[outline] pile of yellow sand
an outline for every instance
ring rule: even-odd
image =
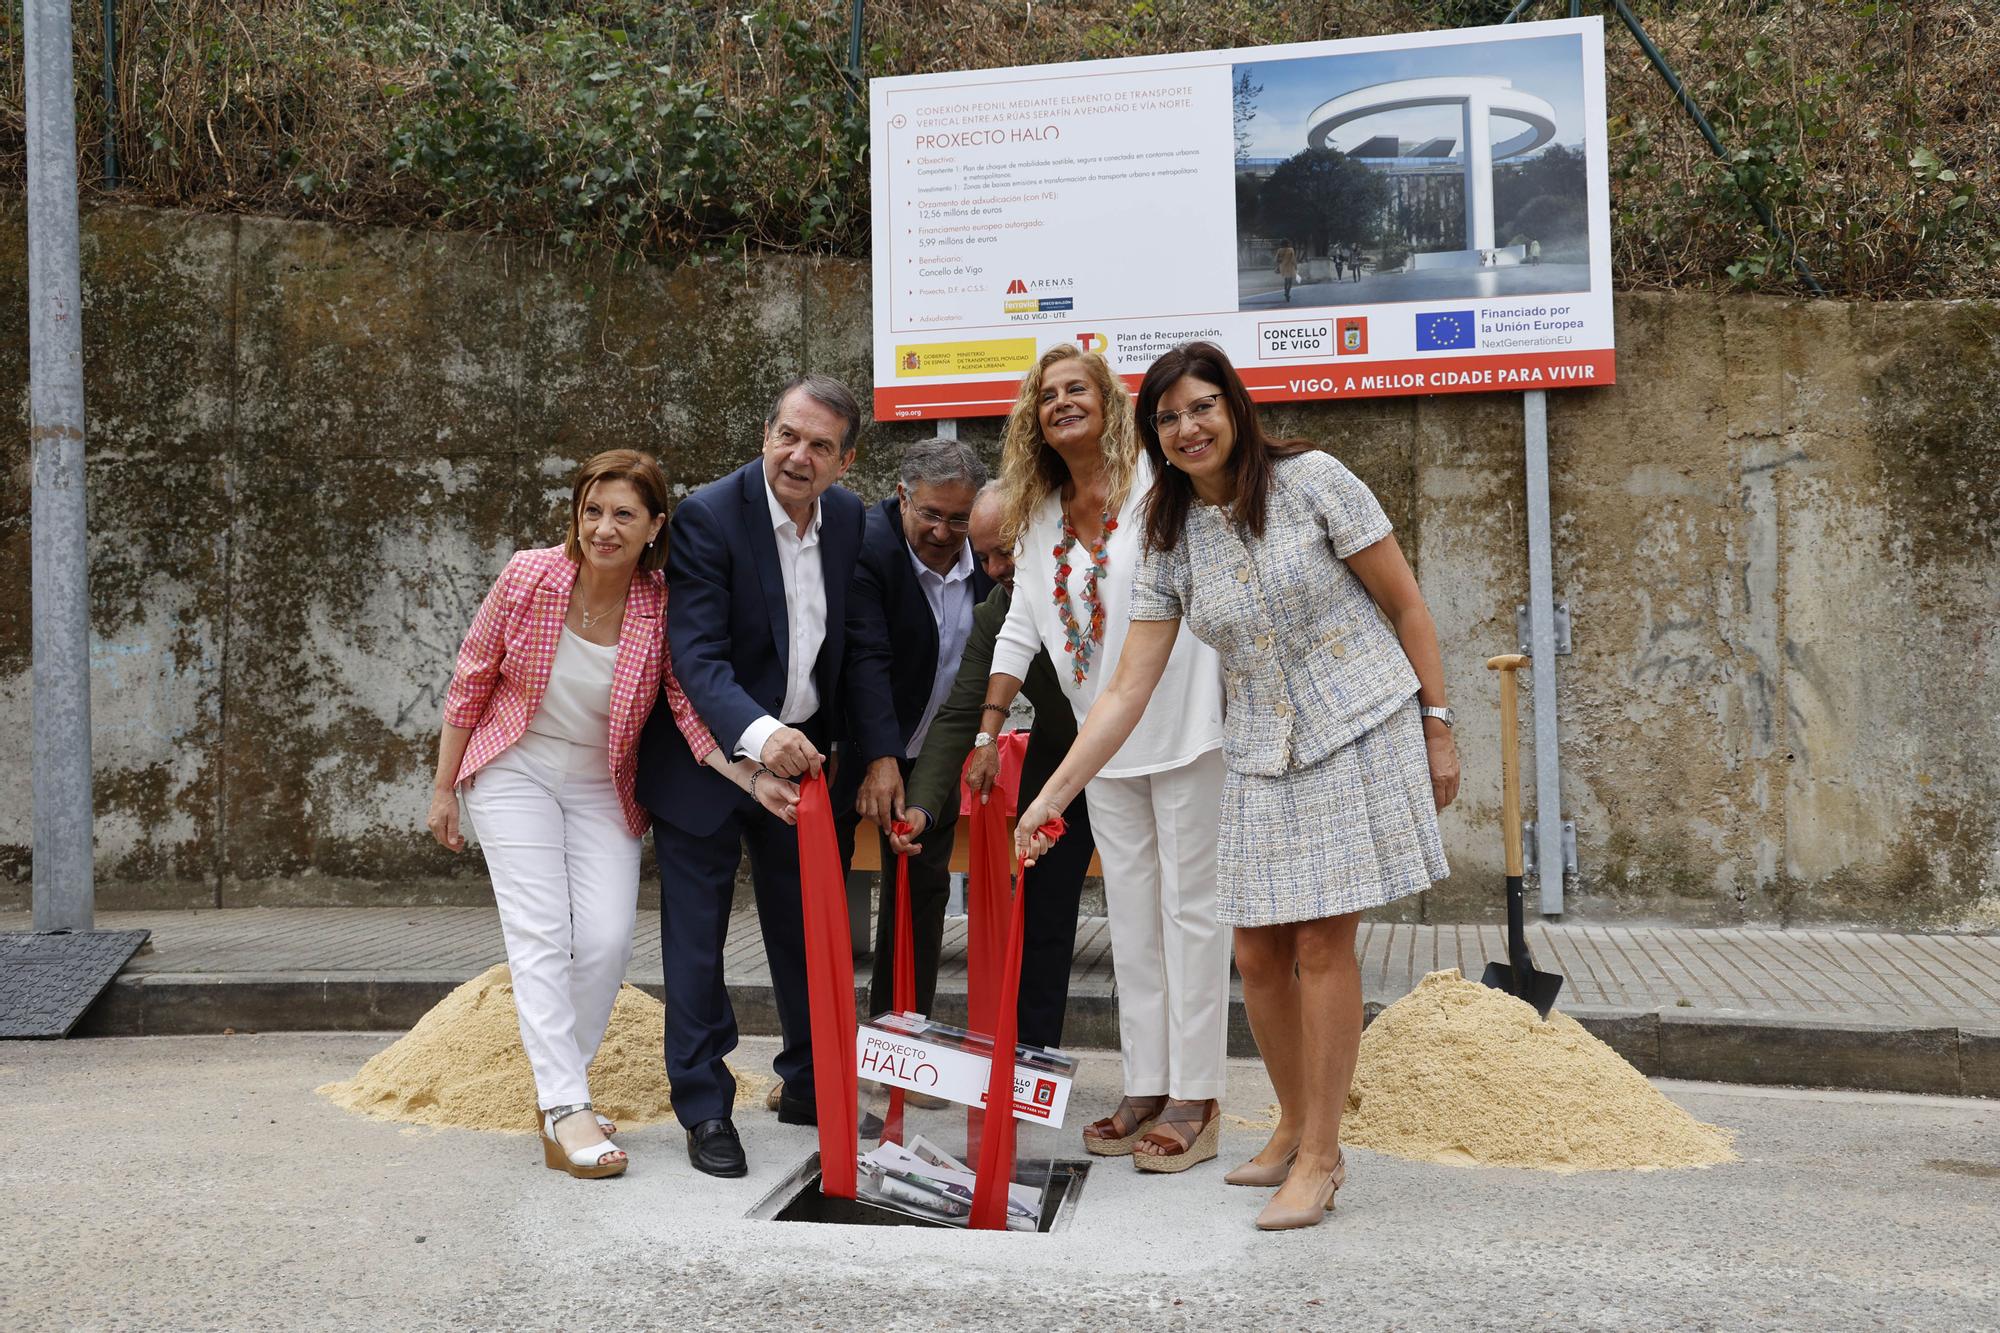
[[[1411,993],[1385,1010],[1365,1031],[1341,1137],[1356,1145],[1410,1159],[1465,1165],[1534,1167],[1562,1171],[1709,1166],[1736,1160],[1729,1131],[1698,1122],[1664,1096],[1616,1052],[1559,1011],[1543,1023],[1531,1005],[1504,993],[1466,980],[1455,969],[1428,974]]]
[[[318,1091],[343,1108],[373,1117],[416,1124],[505,1132],[534,1132],[535,1083],[520,1038],[509,970],[503,963],[458,987],[421,1019],[409,1033],[367,1061],[351,1079],[322,1086]],[[619,991],[609,1026],[588,1075],[596,1109],[623,1127],[656,1123],[672,1116],[663,1062],[663,1005],[627,984]],[[761,1094],[761,1088],[739,1087],[739,1102]]]

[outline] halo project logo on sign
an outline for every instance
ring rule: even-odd
[[[1102,355],[1132,384],[1167,347],[1200,335],[1223,344],[1258,401],[1607,384],[1615,379],[1601,18],[1597,17],[1243,49],[871,80],[876,415],[884,419],[1005,415],[1024,371],[1010,340],[1068,340]]]

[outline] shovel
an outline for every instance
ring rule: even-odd
[[[1521,837],[1516,672],[1531,663],[1527,655],[1510,654],[1490,658],[1487,667],[1500,672],[1501,704],[1500,709],[1503,792],[1502,812],[1508,930],[1508,963],[1490,962],[1483,975],[1482,984],[1505,992],[1532,1005],[1545,1021],[1563,985],[1563,976],[1536,970],[1525,936],[1523,890],[1523,854]]]

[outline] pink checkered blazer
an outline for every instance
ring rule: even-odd
[[[516,552],[481,605],[462,645],[446,697],[444,722],[473,730],[454,782],[462,783],[520,739],[541,704],[562,632],[577,569],[560,546]],[[697,763],[718,747],[675,679],[665,633],[666,588],[660,572],[635,575],[628,594],[615,663],[610,708],[608,746],[611,770],[630,831],[638,837],[650,827],[651,817],[634,796],[637,740],[661,692]]]

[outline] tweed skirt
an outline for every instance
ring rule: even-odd
[[[1426,745],[1415,697],[1385,720],[1313,766],[1270,777],[1228,772],[1222,799],[1218,852],[1217,921],[1228,926],[1263,926],[1325,918],[1380,906],[1422,890],[1448,874],[1430,782]]]

